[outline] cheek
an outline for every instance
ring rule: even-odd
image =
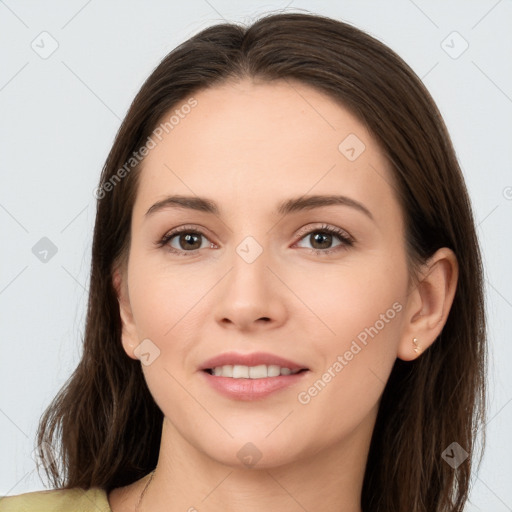
[[[185,279],[183,272],[176,269],[164,269],[157,262],[145,260],[134,251],[128,274],[130,301],[139,343],[149,339],[151,343],[146,342],[152,355],[151,364],[141,366],[152,394],[160,407],[166,409],[178,399],[181,389],[177,382],[184,382],[187,357],[193,348],[194,338],[194,329],[197,330],[202,321],[198,314],[200,308],[196,307],[201,295],[197,287],[198,282]]]
[[[162,411],[173,417],[173,411],[180,411],[178,417],[186,417],[193,404],[186,390],[187,386],[187,357],[193,348],[195,336],[194,332],[203,320],[198,314],[199,308],[194,308],[201,296],[199,290],[188,281],[173,272],[166,272],[148,264],[150,271],[138,271],[135,265],[130,276],[130,299],[139,341],[150,339],[151,364],[141,366],[145,379],[155,401]],[[194,411],[193,415],[199,415],[200,411]]]
[[[316,294],[310,293],[308,304],[313,312],[318,315],[315,325],[324,335],[315,337],[311,326],[308,331],[310,339],[316,339],[314,352],[319,356],[315,370],[297,398],[299,403],[311,412],[333,407],[349,410],[351,419],[361,418],[376,404],[384,388],[396,358],[402,329],[402,322],[407,286],[407,273],[405,263],[398,254],[395,259],[384,258],[359,266],[352,266],[314,278]]]
[[[303,322],[310,339],[321,339],[323,347],[317,352],[329,354],[341,352],[350,348],[350,342],[358,337],[363,344],[366,338],[373,339],[372,334],[377,335],[376,327],[381,345],[391,339],[395,339],[401,323],[400,311],[403,309],[408,280],[405,264],[397,254],[394,258],[376,255],[372,258],[365,258],[364,261],[348,262],[343,265],[326,267],[320,272],[310,272],[307,279],[293,275],[293,268],[285,278],[298,297],[302,298],[307,307],[303,313],[307,313],[307,320],[302,320],[299,315],[293,322]],[[315,331],[322,337],[311,338]],[[315,317],[313,321],[309,313]]]
[[[165,260],[158,255],[148,255],[134,249],[129,272],[129,285],[130,301],[139,337],[146,337],[163,342],[172,337],[194,318],[194,308],[204,292],[201,282],[194,274],[183,270],[181,265],[174,263],[166,264]]]

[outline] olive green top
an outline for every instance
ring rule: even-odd
[[[66,489],[60,489],[30,492],[12,496],[0,496],[0,512],[112,512],[110,508],[105,490],[96,487],[85,490],[80,488]]]

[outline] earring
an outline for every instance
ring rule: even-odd
[[[415,338],[413,338],[414,350],[416,353],[420,353],[421,352],[421,348],[417,339]]]

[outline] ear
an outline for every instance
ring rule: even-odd
[[[128,356],[133,359],[138,359],[134,354],[134,349],[139,345],[138,338],[129,298],[127,280],[119,269],[116,269],[113,274],[113,285],[117,295],[119,305],[120,315],[122,323],[122,333],[121,337],[123,347]]]
[[[458,263],[454,252],[447,248],[441,248],[434,254],[420,270],[419,281],[414,287],[408,298],[404,318],[405,323],[398,349],[398,358],[409,361],[417,358],[429,347],[433,344],[441,332],[445,324],[454,299],[458,278]],[[417,341],[417,346],[419,350],[415,351],[414,337]]]

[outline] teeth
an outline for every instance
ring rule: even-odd
[[[279,366],[277,365],[269,365],[267,368],[267,376],[270,377],[275,377],[280,375],[281,374],[281,370]]]
[[[249,367],[245,366],[237,365],[233,365],[233,373],[232,377],[235,378],[249,378]]]
[[[292,371],[288,368],[275,365],[266,365],[250,366],[252,367],[241,365],[227,365],[223,366],[212,368],[213,375],[218,376],[235,378],[258,379],[270,377],[276,377],[282,375],[288,375],[297,373],[301,370],[299,369]]]

